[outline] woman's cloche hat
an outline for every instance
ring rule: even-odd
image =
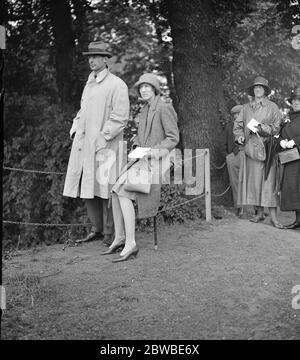
[[[300,87],[298,87],[296,88],[291,91],[291,95],[290,96],[287,100],[291,105],[292,101],[297,99],[300,100]]]
[[[109,58],[113,56],[109,50],[109,45],[100,41],[94,41],[96,42],[91,42],[88,46],[88,50],[89,51],[81,53],[84,55],[89,55],[91,56],[96,55],[100,55],[109,57]]]
[[[135,84],[135,86],[138,90],[141,84],[146,83],[152,85],[157,92],[157,94],[160,94],[160,84],[158,79],[156,75],[152,73],[146,73],[142,75],[141,75],[139,79]]]
[[[265,91],[265,96],[269,95],[271,91],[270,86],[269,88],[268,80],[260,76],[259,76],[255,78],[253,84],[247,88],[248,93],[250,96],[254,96],[254,86],[259,85],[264,87]]]

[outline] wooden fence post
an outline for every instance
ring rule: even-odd
[[[154,249],[156,250],[158,249],[157,236],[157,219],[155,215],[153,218],[154,235]]]
[[[205,189],[205,205],[206,217],[206,221],[211,221],[212,216],[211,215],[211,190],[210,171],[210,156],[209,149],[205,149],[204,158],[204,163]]]

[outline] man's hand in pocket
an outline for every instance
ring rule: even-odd
[[[96,153],[102,149],[106,147],[107,142],[104,137],[100,132],[96,139],[96,143],[95,150]]]

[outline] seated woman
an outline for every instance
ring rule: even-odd
[[[281,185],[281,203],[280,207],[282,211],[295,211],[296,215],[296,218],[294,222],[285,226],[285,228],[292,229],[300,229],[300,159],[283,164],[283,175]],[[293,92],[288,100],[292,107],[292,109],[289,114],[290,121],[284,124],[281,130],[279,139],[281,148],[285,149],[297,147],[300,152],[300,86]]]
[[[177,124],[177,115],[172,105],[163,101],[160,96],[160,86],[157,77],[153,74],[148,73],[141,76],[135,85],[140,95],[145,102],[144,106],[136,119],[138,123],[138,133],[133,145],[155,149],[148,157],[151,165],[156,163],[156,167],[162,163],[166,156],[179,143],[179,132]],[[136,201],[138,209],[138,217],[143,218],[155,216],[159,206],[160,199],[161,181],[157,183],[151,183],[150,192],[148,194],[126,190],[126,173],[133,164],[129,163],[118,179],[112,190],[112,201],[113,215],[115,227],[115,237],[113,242],[107,251],[103,252],[102,255],[106,255],[114,253],[119,247],[124,246],[119,258],[113,260],[113,262],[125,261],[132,257],[135,257],[139,251],[135,239],[135,213],[133,201]],[[134,163],[135,167],[144,165],[146,159],[141,159]]]

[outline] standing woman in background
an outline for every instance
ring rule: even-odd
[[[279,196],[276,190],[276,166],[275,159],[272,159],[270,168],[268,174],[266,174],[265,163],[265,149],[264,144],[270,136],[278,134],[282,117],[282,115],[277,105],[268,99],[270,92],[268,81],[262,77],[257,77],[248,89],[248,94],[253,97],[252,101],[244,105],[237,119],[235,120],[233,132],[237,143],[244,146],[241,158],[241,164],[239,177],[238,206],[249,205],[255,206],[257,213],[250,221],[257,223],[264,220],[264,207],[268,207],[271,218],[271,222],[274,227],[282,229],[284,227],[278,222],[277,215],[277,208],[279,205]],[[247,126],[252,118],[260,123],[255,128],[255,133],[250,130]]]
[[[288,229],[300,229],[300,160],[297,160],[285,163],[283,166],[283,176],[281,186],[281,211],[295,211],[296,214],[296,218],[294,222],[284,227]],[[289,116],[290,121],[286,122],[283,126],[281,130],[279,139],[281,148],[284,149],[294,148],[295,146],[300,152],[300,87],[297,87],[288,100],[292,107]]]

